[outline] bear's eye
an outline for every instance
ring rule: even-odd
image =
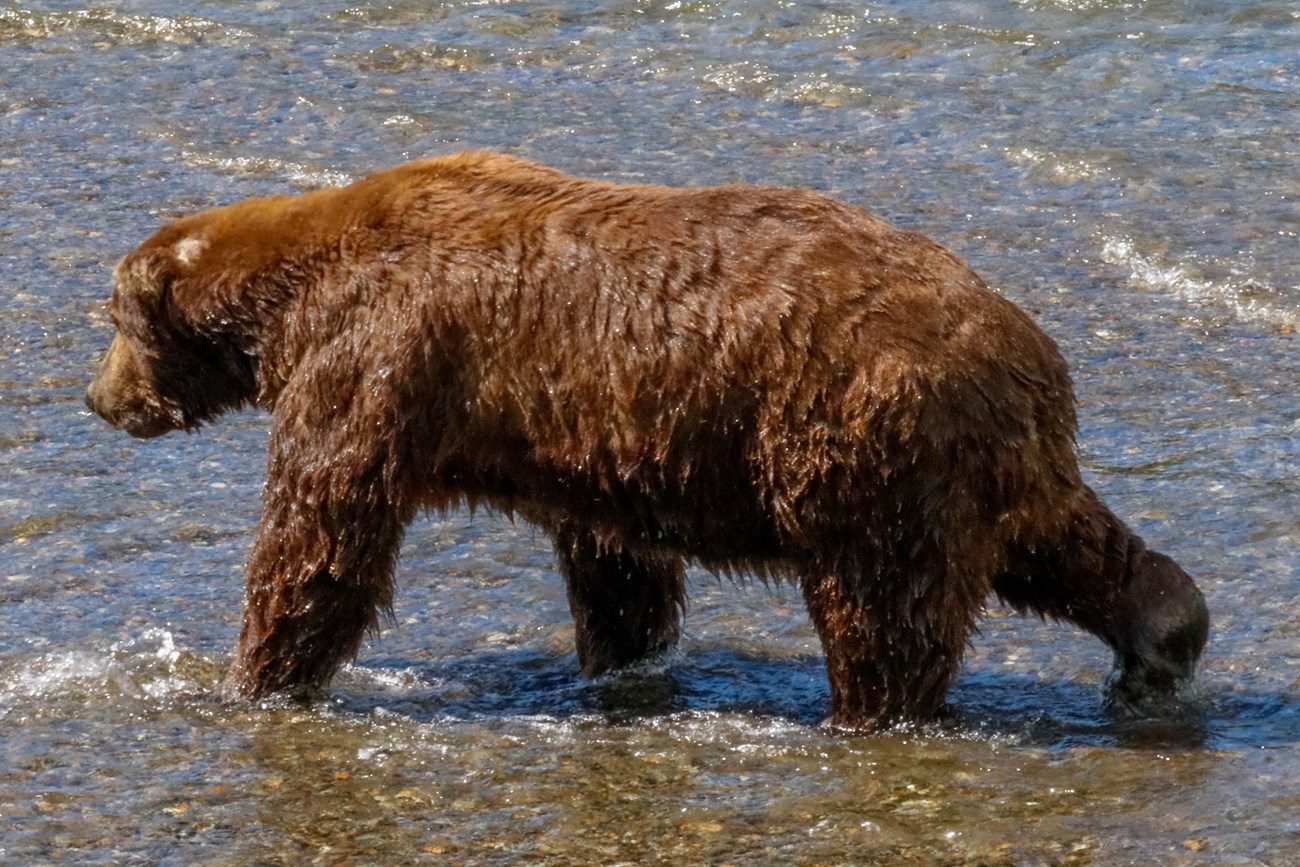
[[[108,308],[108,315],[118,333],[124,337],[139,340],[153,330],[149,316],[143,314],[135,300],[132,296],[116,292],[113,299]]]

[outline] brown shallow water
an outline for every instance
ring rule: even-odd
[[[1288,1],[977,0],[870,4],[747,2],[196,3],[122,2],[0,4],[0,864],[109,864],[1300,864],[1300,397],[1300,208],[1300,17]],[[752,179],[821,188],[938,238],[1039,319],[1071,358],[1081,405],[1081,454],[1091,482],[1154,546],[1172,553],[1202,582],[1216,622],[1198,689],[1199,718],[1175,723],[1117,723],[1098,708],[1109,658],[1095,639],[991,608],[951,697],[956,716],[940,728],[838,738],[817,727],[829,704],[817,642],[789,588],[725,583],[696,572],[683,645],[659,664],[593,682],[578,679],[564,592],[543,537],[487,513],[421,517],[407,534],[395,620],[319,703],[226,707],[208,701],[237,632],[243,563],[263,477],[266,419],[240,414],[200,433],[138,444],[86,414],[80,393],[110,335],[102,304],[112,263],[171,215],[254,195],[344,182],[376,167],[468,146],[496,147],[583,174],[683,184]]]

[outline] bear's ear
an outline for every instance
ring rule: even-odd
[[[118,309],[137,309],[148,315],[161,309],[174,266],[169,262],[159,262],[157,256],[141,250],[137,250],[120,261],[114,270],[115,291],[113,296]]]
[[[206,237],[200,233],[190,232],[173,241],[168,238],[169,233],[174,238],[176,232],[165,229],[120,261],[114,272],[118,293],[146,309],[156,309],[160,307],[174,280],[193,269],[209,245]]]

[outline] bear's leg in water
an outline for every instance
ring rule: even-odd
[[[992,582],[995,593],[1014,608],[1072,622],[1102,639],[1115,651],[1115,670],[1106,687],[1107,707],[1130,715],[1161,715],[1177,709],[1177,692],[1192,679],[1208,634],[1209,617],[1204,598],[1190,577],[1170,558],[1151,549],[1099,501],[1094,492],[1084,486],[1080,492],[1060,537],[1019,543],[1009,553],[1006,568]]]
[[[941,567],[901,559],[884,561],[890,564],[886,570],[866,576],[861,567],[820,563],[808,569],[800,580],[808,612],[822,643],[833,705],[827,723],[833,727],[854,730],[880,729],[902,721],[924,721],[935,718],[943,708],[946,692],[958,669],[978,606],[978,594],[972,595],[962,582],[947,583]]]
[[[366,632],[377,628],[380,614],[392,610],[394,570],[404,529],[413,516],[413,509],[395,502],[387,473],[390,459],[383,441],[370,442],[363,434],[374,426],[301,408],[295,391],[285,390],[272,429],[264,511],[249,559],[243,624],[234,659],[221,688],[226,698],[258,698],[281,690],[324,688],[340,666],[354,658]],[[341,453],[352,456],[348,462],[335,459]]]
[[[575,638],[582,674],[594,677],[609,670],[623,667],[671,647],[678,640],[685,597],[683,564],[676,557],[635,554],[621,547],[603,544],[591,529],[577,522],[565,521],[553,534],[559,567],[567,583],[569,602],[575,625]]]

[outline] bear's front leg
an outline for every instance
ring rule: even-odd
[[[242,630],[233,661],[221,688],[227,699],[256,699],[287,689],[313,690],[326,686],[339,667],[355,657],[365,633],[378,627],[378,613],[391,607],[393,570],[403,528],[394,515],[379,517],[373,509],[356,518],[365,524],[364,532],[333,532],[295,508],[272,504],[260,527],[250,560]]]
[[[619,547],[604,546],[587,526],[565,521],[553,535],[560,569],[566,580],[580,666],[583,676],[593,677],[613,669],[621,668],[668,649],[677,642],[685,599],[683,563],[677,558],[639,556]]]
[[[248,564],[246,598],[242,629],[233,662],[220,689],[227,699],[254,699],[287,689],[311,690],[325,687],[340,666],[354,657],[366,632],[377,628],[379,612],[391,610],[394,570],[403,530],[412,515],[395,504],[388,487],[385,455],[377,448],[348,440],[361,426],[336,419],[322,420],[320,425],[306,425],[307,414],[276,412],[263,513]]]

